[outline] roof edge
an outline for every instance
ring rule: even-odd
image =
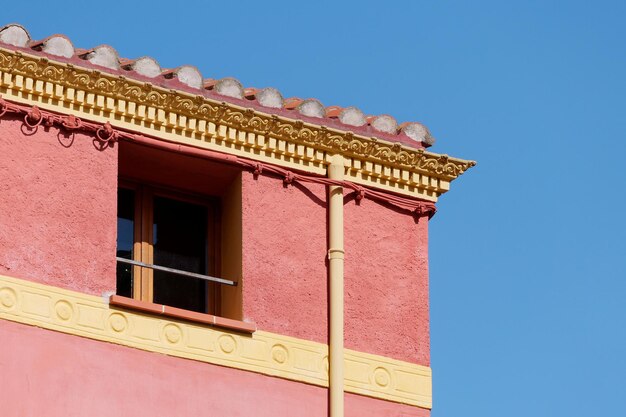
[[[225,101],[181,90],[168,88],[87,67],[0,47],[0,70],[3,74],[0,86],[44,97],[58,94],[60,99],[81,104],[87,109],[99,107],[108,112],[124,112],[128,118],[131,102],[135,118],[142,121],[149,120],[159,131],[174,127],[206,141],[206,135],[211,135],[213,142],[233,140],[234,132],[247,132],[261,139],[262,145],[257,142],[247,145],[251,148],[263,147],[278,160],[297,160],[305,164],[326,166],[328,155],[341,154],[346,158],[346,170],[356,172],[352,177],[385,189],[381,185],[393,183],[416,192],[418,198],[427,190],[431,201],[449,189],[449,183],[474,165],[474,161],[464,160],[409,147],[399,142],[392,142],[316,123],[311,118],[293,119],[281,114],[273,114],[244,104],[241,100]],[[200,124],[205,124],[204,132],[199,131]],[[213,124],[213,128],[206,128],[206,124]],[[389,191],[397,192],[395,185]]]

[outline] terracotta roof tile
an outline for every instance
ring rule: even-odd
[[[203,77],[199,70],[194,66],[186,65],[171,69],[162,69],[153,57],[142,57],[134,59],[120,58],[115,49],[107,45],[102,45],[89,49],[74,48],[72,41],[63,35],[55,34],[41,40],[31,41],[29,33],[19,24],[10,24],[0,28],[0,46],[28,50],[79,65],[109,72],[147,82],[152,82],[164,87],[183,90],[195,94],[199,93],[217,100],[230,101],[236,104],[292,118],[305,120],[342,130],[348,130],[364,136],[372,136],[418,148],[431,146],[435,141],[427,128],[420,123],[406,122],[399,125],[394,118],[388,115],[364,115],[362,111],[356,107],[324,106],[317,99],[303,99],[296,97],[284,99],[279,91],[271,87],[260,89],[251,87],[245,88],[237,79],[228,77],[218,80]]]
[[[240,99],[244,97],[244,89],[240,82],[234,78],[230,77],[219,79],[215,85],[214,89],[217,94],[224,96],[235,98],[240,98]]]
[[[210,78],[206,78],[208,79],[204,79],[203,86],[206,90],[212,90],[217,82],[218,82],[218,80]]]
[[[340,112],[338,116],[340,122],[346,125],[359,127],[365,125],[367,122],[366,118],[363,112],[359,109],[355,107],[347,107]]]
[[[71,41],[65,35],[56,34],[42,40],[30,42],[29,47],[35,50],[45,52],[51,55],[59,56],[67,58],[71,58],[75,53],[75,49]]]
[[[259,90],[259,89],[252,87],[248,87],[244,89],[244,97],[248,99],[255,99],[256,97],[256,95]]]
[[[326,108],[326,117],[333,118],[338,118],[340,113],[343,109],[343,107],[339,106],[329,106],[327,107]]]
[[[387,115],[381,115],[379,116],[369,116],[367,119],[368,123],[375,129],[379,131],[391,134],[397,134],[398,130],[398,124],[395,118],[391,116]]]
[[[173,69],[166,69],[161,72],[161,76],[167,79],[174,79],[183,84],[193,89],[199,89],[204,88],[204,81],[200,72],[195,66],[188,65],[184,65]]]
[[[258,102],[261,106],[266,107],[278,109],[282,109],[284,105],[284,101],[282,96],[280,92],[276,89],[271,87],[267,87],[256,92],[255,97]]]
[[[8,24],[0,29],[0,42],[10,45],[20,47],[27,47],[31,39],[29,34],[23,26],[16,24]]]
[[[297,108],[304,100],[300,98],[296,97],[291,97],[284,100],[283,108],[290,110]]]
[[[128,71],[134,71],[139,74],[150,78],[154,78],[162,74],[163,72],[157,61],[150,57],[141,57],[136,59],[132,59],[120,58],[121,68]]]
[[[416,141],[424,143],[430,145],[434,144],[435,140],[431,135],[428,129],[423,124],[417,123],[405,122],[400,125],[400,130],[406,135]]]
[[[301,114],[305,116],[316,118],[325,118],[325,110],[323,104],[319,100],[310,98],[301,102],[297,107],[297,111]]]

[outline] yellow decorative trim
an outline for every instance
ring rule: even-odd
[[[180,91],[164,89],[155,85],[51,60],[19,52],[0,48],[0,92],[8,99],[99,122],[110,121],[112,125],[174,142],[180,142],[299,170],[323,175],[328,164],[327,155],[341,154],[345,157],[346,179],[368,186],[433,201],[449,189],[449,183],[476,163],[406,147],[402,145],[286,118]]]
[[[111,307],[104,298],[84,294],[46,285],[0,275],[0,319],[8,320],[74,335],[160,353],[278,377],[290,380],[328,387],[328,345],[266,332],[258,331],[250,336],[177,320],[166,319]],[[393,359],[345,349],[345,390],[349,392],[430,409],[432,402],[431,384],[432,376],[430,368]]]

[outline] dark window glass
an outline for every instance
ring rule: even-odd
[[[207,274],[207,249],[208,207],[162,197],[155,197],[153,203],[153,246],[154,264],[196,273]],[[206,281],[161,271],[154,270],[153,293],[153,302],[200,312],[206,312],[207,296],[207,288]]]
[[[126,189],[118,189],[117,224],[117,257],[129,259],[133,259],[134,229],[134,191]],[[132,297],[132,284],[133,286],[132,266],[128,264],[117,262],[117,294],[127,297]]]

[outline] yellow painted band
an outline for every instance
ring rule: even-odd
[[[199,361],[321,386],[328,387],[328,347],[324,344],[261,331],[249,336],[205,326],[113,308],[103,298],[0,275],[0,318],[59,332]],[[432,374],[430,368],[393,359],[345,349],[344,354],[345,373],[344,380],[345,391],[385,400],[426,408],[432,408]]]

